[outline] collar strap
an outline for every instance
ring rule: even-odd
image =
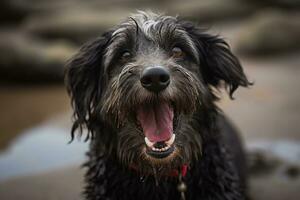
[[[188,167],[187,164],[183,164],[185,165],[182,165],[180,171],[181,169],[181,173],[182,177],[185,177],[186,176]],[[179,170],[174,170],[176,169],[172,170],[170,174],[168,175],[174,177],[178,177],[179,175]]]
[[[174,177],[178,177],[181,172],[182,177],[185,177],[187,173],[188,167],[188,166],[189,165],[185,164],[183,165],[182,165],[180,169],[180,173],[179,174],[179,170],[175,169],[171,170],[170,173],[169,173],[164,176]],[[135,165],[131,165],[130,168],[136,171],[140,171],[138,169]]]

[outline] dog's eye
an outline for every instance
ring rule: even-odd
[[[123,51],[121,58],[123,62],[124,62],[128,61],[131,57],[132,56],[130,52],[129,51],[125,51],[124,53]]]
[[[184,58],[185,54],[182,50],[182,49],[178,47],[174,47],[172,50],[172,57],[176,59],[180,59]]]

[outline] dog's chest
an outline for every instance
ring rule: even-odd
[[[121,178],[119,175],[119,181],[116,181],[115,184],[110,184],[108,190],[111,191],[112,196],[117,197],[114,199],[128,199],[159,200],[170,199],[175,200],[180,199],[180,194],[177,188],[178,182],[176,178],[172,180],[155,180],[154,176],[148,177],[141,177],[134,175],[136,176],[125,177]]]

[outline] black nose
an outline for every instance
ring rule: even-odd
[[[143,87],[150,91],[158,93],[159,92],[163,90],[169,85],[170,81],[170,77],[169,73],[165,68],[160,66],[155,66],[157,67],[149,67],[143,70],[140,80]]]

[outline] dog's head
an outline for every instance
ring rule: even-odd
[[[174,17],[159,15],[149,12],[139,12],[113,30],[106,33],[101,37],[83,46],[68,64],[66,72],[66,83],[72,98],[75,120],[72,131],[72,135],[78,129],[87,128],[90,134],[98,140],[106,153],[115,152],[121,162],[129,166],[133,166],[147,171],[157,167],[161,171],[177,168],[185,163],[189,163],[194,159],[198,159],[201,154],[201,131],[205,131],[205,124],[209,122],[209,114],[214,108],[215,96],[212,89],[225,85],[230,95],[240,86],[248,86],[248,81],[237,58],[233,55],[225,41],[219,37],[208,34],[198,27],[189,22],[183,21]]]

